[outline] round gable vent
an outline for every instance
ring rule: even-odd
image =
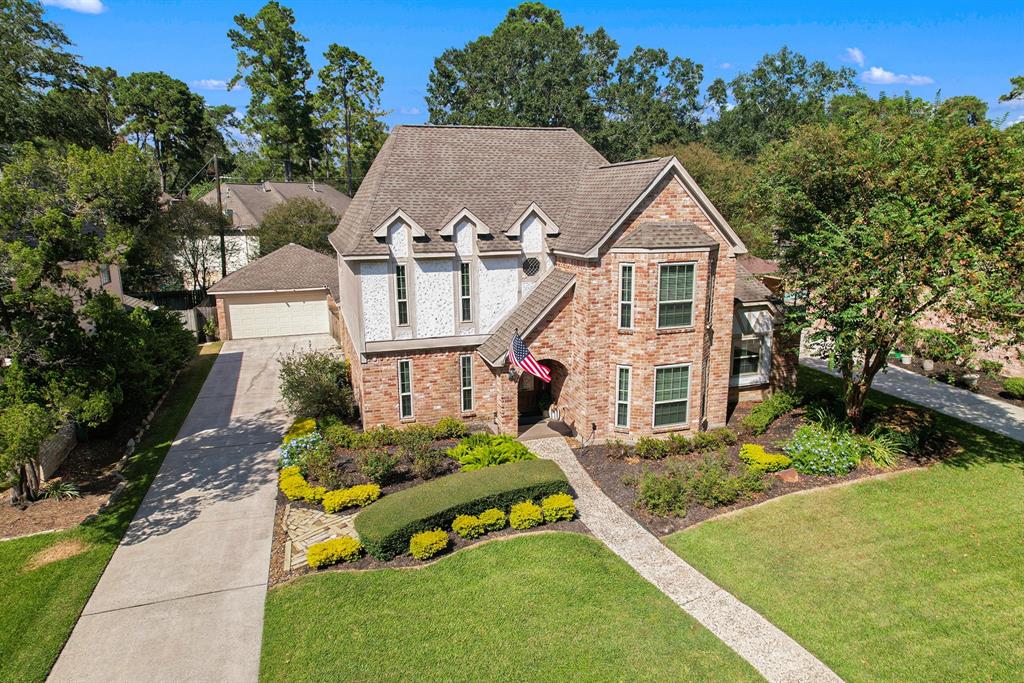
[[[528,277],[532,277],[538,273],[540,269],[540,262],[537,258],[529,257],[524,260],[522,264],[522,272]]]

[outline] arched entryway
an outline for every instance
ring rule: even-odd
[[[542,359],[539,364],[546,366],[551,372],[551,382],[547,383],[528,373],[521,372],[518,382],[518,403],[519,425],[525,425],[532,424],[551,417],[553,411],[557,417],[560,395],[568,373],[567,369],[561,362],[551,359]]]

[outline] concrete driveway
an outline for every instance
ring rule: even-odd
[[[111,560],[48,679],[56,681],[255,681],[258,676],[264,606],[276,495],[275,450],[289,421],[278,403],[278,357],[292,349],[336,347],[333,338],[325,336],[283,337],[226,342],[144,501]]]

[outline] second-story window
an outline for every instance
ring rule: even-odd
[[[657,328],[687,327],[692,325],[693,313],[694,281],[695,264],[691,263],[684,264],[664,264],[660,266],[657,319]]]
[[[470,322],[472,318],[471,283],[470,263],[460,263],[460,281],[459,285],[460,297],[460,320],[463,322]]]
[[[397,324],[401,326],[409,324],[407,278],[405,265],[396,265],[395,270],[396,315],[397,317]]]
[[[633,280],[634,266],[630,263],[622,263],[620,267],[619,308],[619,327],[628,329],[633,327]]]

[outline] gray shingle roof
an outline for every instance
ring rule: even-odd
[[[317,200],[328,206],[340,217],[344,215],[351,201],[347,195],[326,184],[316,184],[315,189],[311,183],[303,182],[285,182],[268,181],[258,184],[222,183],[222,206],[232,211],[232,223],[235,228],[253,227],[260,224],[268,211],[272,208],[288,200],[301,197]],[[200,201],[212,205],[216,205],[216,192],[215,188],[202,197]]]
[[[771,301],[774,297],[771,291],[745,268],[741,265],[737,264],[736,271],[735,299],[743,303],[751,303],[756,302]]]
[[[480,251],[519,249],[519,242],[503,235],[534,201],[558,227],[561,234],[549,241],[555,249],[580,253],[593,246],[670,161],[670,157],[611,165],[573,130],[564,128],[504,128],[444,126],[397,126],[388,138],[330,240],[343,256],[387,255],[387,246],[371,233],[400,208],[427,233],[413,244],[414,252],[455,252],[451,240],[441,237],[438,231],[462,209],[468,209],[492,230],[492,238],[477,241]]]
[[[231,292],[283,291],[322,288],[328,289],[338,301],[338,274],[336,258],[317,252],[296,244],[288,244],[263,257],[251,262],[242,268],[227,275],[208,290],[212,294]]]
[[[696,249],[715,248],[719,243],[692,222],[669,222],[663,223],[649,222],[642,224],[631,234],[617,242],[615,248],[622,248],[661,250],[684,249]]]
[[[547,274],[494,332],[477,348],[480,354],[490,365],[496,365],[508,349],[514,333],[517,329],[524,338],[545,312],[567,292],[575,282],[575,274],[556,268]]]

